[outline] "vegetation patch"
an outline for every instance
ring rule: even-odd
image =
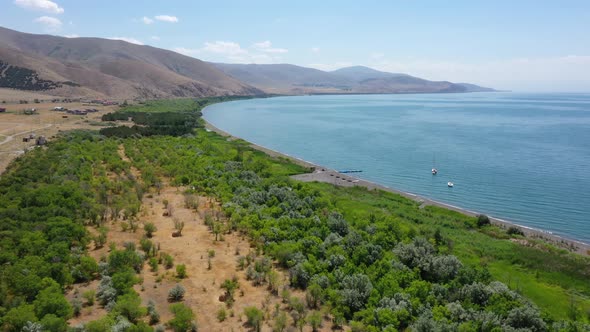
[[[5,331],[40,329],[66,331],[66,321],[80,310],[81,302],[67,302],[62,291],[74,284],[97,280],[96,292],[82,294],[86,304],[94,299],[106,310],[106,315],[83,325],[85,331],[152,331],[161,318],[153,303],[144,307],[136,290],[141,281],[137,274],[147,262],[155,274],[160,263],[165,270],[175,267],[172,255],[163,253],[150,237],[163,231],[146,223],[143,228],[146,236],[137,247],[134,242],[111,246],[109,253],[97,262],[86,254],[89,246],[102,247],[107,241],[103,226],[123,222],[130,229],[137,228],[144,193],[160,192],[164,182],[190,189],[180,198],[190,210],[200,206],[194,194],[207,196],[210,204],[221,207],[217,213],[204,216],[204,223],[219,242],[231,232],[250,239],[251,251],[242,255],[236,249],[236,268],[244,270],[250,287],[265,287],[284,304],[273,311],[253,304],[240,310],[246,326],[259,331],[266,323],[281,331],[289,324],[301,328],[307,324],[315,331],[328,321],[336,329],[348,324],[355,331],[404,330],[428,331],[449,330],[472,331],[517,330],[546,331],[585,330],[590,319],[590,259],[548,246],[542,250],[512,242],[506,232],[488,224],[484,217],[474,218],[437,207],[420,208],[417,203],[395,194],[358,188],[342,188],[323,183],[300,183],[288,177],[307,170],[282,158],[272,158],[250,147],[245,141],[233,141],[199,128],[186,137],[158,134],[140,139],[111,137],[89,132],[73,132],[50,144],[47,149],[36,149],[17,159],[0,179],[0,324]],[[180,284],[164,291],[174,318],[162,323],[176,332],[197,329],[195,313],[183,302],[187,291]],[[232,319],[237,290],[243,291],[237,279],[225,279],[214,286],[221,294],[219,305],[209,309],[218,323]],[[172,101],[171,113],[154,112],[136,117],[143,127],[158,126],[165,118],[180,119],[177,101]],[[162,202],[162,208],[180,241],[189,238],[169,201]],[[200,277],[187,274],[183,263],[166,273],[179,282],[184,278]],[[201,257],[215,270],[216,250],[210,249]],[[282,269],[288,277],[282,285],[273,267]],[[489,232],[505,234],[507,239],[488,236]],[[124,161],[118,153],[122,143],[127,157]],[[94,227],[91,237],[84,225]],[[198,121],[197,108],[190,114]],[[520,240],[522,235],[510,234]]]

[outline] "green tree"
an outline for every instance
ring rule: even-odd
[[[68,319],[73,316],[73,310],[70,304],[63,294],[62,287],[53,280],[49,278],[45,278],[42,282],[43,290],[39,292],[34,302],[36,317],[42,317],[48,314],[51,314]]]
[[[185,305],[181,303],[178,303],[170,305],[170,311],[174,314],[174,318],[167,323],[175,332],[186,332],[190,330],[192,326],[192,322],[195,316],[193,312],[190,308]]]
[[[130,322],[135,323],[139,320],[138,319],[146,315],[147,313],[147,309],[141,306],[141,301],[140,297],[136,294],[130,293],[118,297],[116,304],[113,309],[113,311],[127,318]]]
[[[111,328],[114,324],[115,323],[113,319],[110,315],[109,315],[97,320],[89,322],[84,325],[84,330],[87,332],[100,332],[111,331]]]
[[[35,309],[33,305],[24,304],[20,306],[10,309],[2,319],[3,325],[3,330],[11,332],[20,332],[27,322],[36,322],[38,321],[37,317],[35,313]]]
[[[310,308],[317,308],[322,304],[324,296],[324,290],[320,285],[316,283],[312,283],[307,289],[306,295],[306,299],[308,304]]]
[[[44,329],[43,328],[44,331],[59,332],[64,332],[68,331],[68,326],[67,322],[64,318],[51,314],[49,314],[44,316],[40,322]]]
[[[93,280],[97,276],[98,272],[98,265],[95,259],[89,256],[81,256],[78,264],[74,267],[72,271],[72,275],[76,282],[85,282]]]
[[[118,294],[123,294],[128,293],[133,291],[132,287],[141,280],[137,276],[132,270],[128,269],[123,271],[118,272],[112,275],[112,285]]]

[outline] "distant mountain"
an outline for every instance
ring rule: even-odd
[[[348,67],[329,72],[304,67],[285,64],[269,64],[263,65],[214,63],[212,64],[230,76],[260,89],[268,93],[300,94],[317,93],[450,93],[488,91],[495,91],[494,89],[486,88],[471,84],[463,83],[458,84],[446,81],[431,81],[404,74],[383,72],[368,67],[360,66]]]
[[[52,95],[73,96],[86,96],[120,98],[155,98],[224,95],[254,95],[264,93],[256,88],[230,77],[209,64],[197,59],[154,47],[133,44],[122,41],[97,38],[68,38],[46,35],[27,34],[0,27],[0,87],[6,87],[27,90],[45,90]]]
[[[352,84],[346,77],[342,77],[320,70],[288,64],[238,64],[214,63],[212,64],[230,76],[270,93],[303,93],[315,91],[334,92],[349,89]]]
[[[458,85],[463,86],[466,90],[466,92],[495,92],[499,90],[496,90],[491,88],[483,87],[474,84],[466,83],[455,83]]]
[[[330,73],[358,82],[364,80],[368,79],[391,78],[391,77],[408,76],[407,74],[392,73],[380,71],[364,66],[351,66],[332,71]]]
[[[287,64],[235,64],[209,63],[170,51],[149,46],[132,44],[124,41],[95,38],[71,38],[23,33],[0,27],[0,88],[8,88],[33,91],[42,91],[46,94],[69,97],[106,97],[120,99],[140,98],[144,99],[225,95],[294,94],[341,93],[436,93],[490,91],[495,90],[466,83],[453,83],[445,81],[431,81],[404,74],[384,72],[362,66],[348,67],[330,72]]]

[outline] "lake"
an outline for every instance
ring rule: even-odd
[[[393,188],[503,219],[525,226],[549,231],[556,234],[590,243],[590,94],[469,93],[465,94],[347,95],[278,97],[273,98],[244,100],[211,105],[204,112],[204,118],[216,127],[259,145],[337,170],[358,169],[363,171],[355,176]],[[433,167],[438,168],[438,176],[430,174]],[[448,181],[455,183],[453,189],[447,186]]]

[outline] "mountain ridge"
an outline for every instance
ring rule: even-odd
[[[53,95],[68,97],[90,97],[124,99],[149,99],[233,95],[298,94],[401,93],[437,93],[491,91],[495,90],[467,83],[454,83],[446,81],[431,81],[405,74],[385,72],[363,66],[356,66],[327,71],[289,64],[232,64],[207,62],[171,51],[147,45],[137,45],[123,41],[91,37],[69,38],[49,35],[31,34],[0,27],[0,88],[4,87],[35,91],[45,91]]]
[[[268,93],[299,94],[330,93],[373,93],[377,94],[396,93],[448,93],[471,92],[491,92],[496,90],[468,83],[454,83],[447,81],[432,81],[401,73],[393,73],[385,72],[364,66],[356,66],[346,67],[331,71],[323,71],[318,69],[286,64],[244,64],[210,63],[230,76],[256,87]]]
[[[225,95],[253,95],[264,94],[260,90],[228,76],[212,66],[200,60],[170,51],[149,46],[132,44],[122,41],[90,37],[76,38],[69,38],[47,35],[28,34],[0,27],[0,59],[12,66],[25,68],[37,72],[41,78],[56,81],[69,81],[79,85],[79,87],[58,88],[50,90],[52,94],[68,96],[73,95],[122,98],[148,98],[193,97]],[[5,69],[0,75],[6,77]]]

